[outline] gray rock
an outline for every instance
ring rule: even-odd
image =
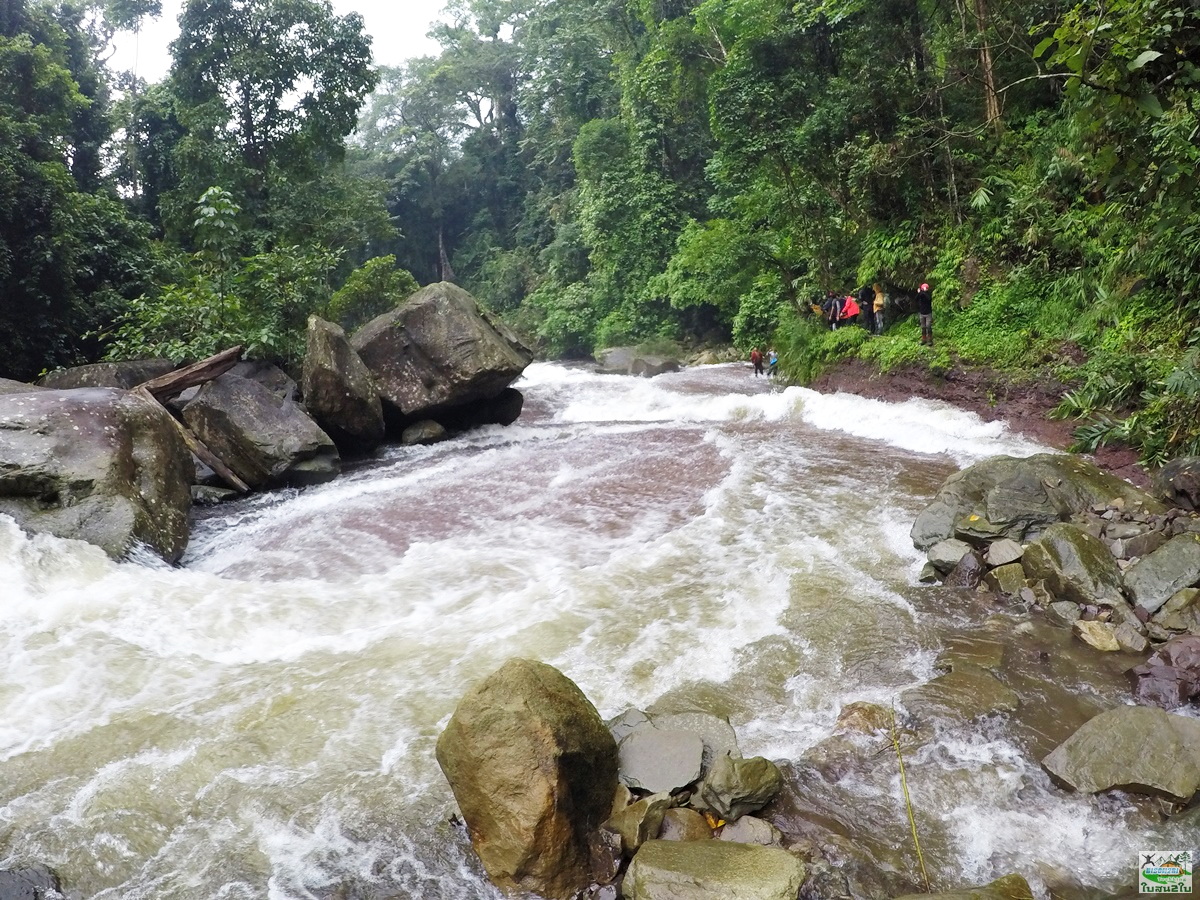
[[[1149,531],[1144,534],[1127,539],[1123,543],[1126,558],[1142,558],[1154,552],[1167,542],[1168,536],[1160,531]]]
[[[1014,562],[992,568],[984,577],[983,581],[989,589],[997,593],[1008,596],[1018,596],[1026,583],[1025,572],[1020,562]]]
[[[385,406],[385,418],[390,412],[400,423],[428,417],[441,421],[440,413],[476,401],[494,399],[518,377],[532,360],[532,354],[505,325],[484,315],[468,292],[444,281],[421,289],[397,308],[367,323],[353,335],[350,342],[374,377]]]
[[[96,363],[50,372],[38,381],[40,386],[53,389],[98,388],[118,388],[128,390],[144,382],[168,373],[175,369],[175,364],[166,359],[151,359]]]
[[[492,881],[505,890],[528,891],[563,900],[586,888],[591,880],[591,850],[586,836],[609,816],[616,785],[616,745],[595,709],[574,683],[550,665],[514,658],[466,694],[437,741],[436,756],[454,794],[473,845]]]
[[[122,390],[109,388],[85,388],[0,395],[0,513],[12,516],[25,530],[87,541],[100,547],[113,557],[123,557],[137,542],[145,545],[172,563],[180,559],[188,540],[189,487],[193,471],[191,457],[169,414],[158,404]]]
[[[1116,477],[1109,475],[1077,455],[1040,454],[1026,459],[998,457],[983,461],[952,475],[943,485],[932,503],[917,517],[910,534],[918,549],[926,550],[937,542],[962,533],[981,541],[1000,536],[1021,542],[1038,533],[1046,526],[1116,499],[1122,499],[1126,508],[1161,514],[1165,508],[1159,501]]]
[[[1200,457],[1182,457],[1169,462],[1153,475],[1152,484],[1155,494],[1169,503],[1187,510],[1200,510]]]
[[[652,725],[660,730],[693,732],[701,737],[704,746],[703,769],[706,773],[716,758],[723,755],[741,758],[742,754],[738,745],[735,731],[727,719],[709,713],[698,711],[663,713],[650,712]]]
[[[1172,715],[1160,709],[1141,706],[1125,706],[1104,712],[1090,720],[1042,761],[1042,765],[1055,779],[1074,790],[1091,793],[1117,788],[1129,791],[1161,795],[1179,802],[1187,802],[1200,787],[1200,721]]]
[[[666,812],[672,805],[672,796],[668,793],[656,793],[635,802],[610,817],[602,827],[620,836],[622,851],[628,855],[633,854],[646,841],[654,838],[658,835]]]
[[[1177,591],[1197,584],[1200,580],[1200,535],[1185,533],[1172,538],[1165,544],[1136,563],[1125,571],[1125,585],[1134,604],[1152,613],[1164,605]]]
[[[1186,631],[1200,634],[1200,589],[1186,588],[1175,593],[1153,616],[1153,621],[1163,627],[1175,631]]]
[[[918,576],[918,581],[922,584],[934,584],[941,580],[940,572],[930,563],[926,562],[923,566]]]
[[[640,354],[632,347],[616,347],[599,351],[596,355],[597,371],[602,374],[618,374],[650,377],[680,370],[680,364],[678,360],[668,357]]]
[[[713,900],[720,897],[741,900],[796,900],[804,879],[805,867],[797,858],[782,849],[720,841],[648,841],[639,851],[631,863],[622,883],[622,893],[626,900]]]
[[[215,505],[240,496],[239,492],[232,489],[209,485],[193,484],[190,489],[192,502],[198,505],[207,506]]]
[[[723,826],[718,836],[720,840],[729,841],[745,844],[756,844],[764,846],[780,846],[782,842],[782,834],[775,826],[762,819],[747,815]]]
[[[649,725],[637,727],[618,744],[620,778],[627,786],[656,793],[673,791],[687,786],[701,777],[703,765],[704,745],[700,735],[689,731],[667,731]]]
[[[922,716],[939,715],[969,721],[988,715],[1014,712],[1020,707],[1020,700],[1015,693],[982,668],[965,663],[958,663],[952,672],[941,675],[922,685],[903,691],[900,697],[901,703],[911,713]]]
[[[948,573],[954,569],[965,555],[972,552],[972,546],[958,539],[952,538],[938,542],[927,551],[927,557],[930,564],[941,573]]]
[[[0,378],[0,395],[19,393],[29,393],[49,390],[49,388],[5,378]]]
[[[1127,652],[1139,653],[1146,652],[1149,648],[1149,640],[1130,623],[1124,623],[1114,627],[1113,634],[1121,649]]]
[[[1024,551],[1022,545],[1008,538],[1003,538],[989,544],[985,556],[985,561],[987,565],[994,568],[1017,562],[1022,558]]]
[[[1145,534],[1149,530],[1147,526],[1143,524],[1131,523],[1125,523],[1110,523],[1104,529],[1103,533],[1105,537],[1115,541],[1118,540],[1125,540]]]
[[[1071,627],[1073,623],[1081,618],[1081,611],[1078,604],[1072,601],[1056,601],[1049,604],[1047,608],[1047,616],[1054,623],[1067,627]]]
[[[351,346],[343,330],[336,325],[312,315],[308,321],[306,354],[303,365],[302,384],[306,407],[314,419],[339,447],[355,451],[369,451],[383,441],[385,429],[381,401],[371,373]]]
[[[229,374],[256,382],[271,392],[281,401],[300,402],[300,390],[295,380],[277,365],[263,360],[240,360],[229,370]]]
[[[740,759],[722,755],[716,759],[692,801],[693,806],[710,810],[729,823],[764,806],[779,792],[783,782],[782,774],[776,765],[763,757]]]
[[[203,442],[233,471],[252,488],[315,484],[333,479],[340,472],[340,456],[332,440],[296,404],[280,400],[271,391],[259,384],[227,373],[207,383],[183,411],[184,420]]]
[[[401,434],[401,444],[408,446],[415,445],[427,445],[437,443],[445,440],[449,437],[446,430],[440,423],[430,420],[425,420],[406,427]]]
[[[66,896],[63,892],[63,887],[57,874],[47,867],[39,865],[34,867],[6,870],[0,870],[0,900],[65,900]]]
[[[703,815],[694,810],[685,808],[673,808],[666,811],[658,837],[661,840],[689,841],[710,839],[714,836]]]
[[[1043,581],[1050,592],[1059,598],[1087,604],[1123,600],[1121,588],[1121,574],[1114,559],[1103,543],[1076,526],[1068,523],[1056,523],[1047,526],[1041,537],[1027,546],[1023,560],[1025,570],[1031,579]]]
[[[640,710],[632,708],[609,720],[606,724],[617,744],[638,727],[649,724],[650,720],[646,713]]]

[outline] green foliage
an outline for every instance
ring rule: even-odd
[[[396,257],[389,255],[369,260],[351,274],[342,287],[334,293],[325,312],[328,318],[338,323],[349,333],[368,321],[388,311],[404,301],[419,289],[419,285],[409,272],[396,268]]]

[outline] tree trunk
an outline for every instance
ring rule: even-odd
[[[976,23],[981,42],[980,47],[980,62],[984,84],[985,122],[995,130],[997,134],[1002,130],[1002,123],[999,94],[997,90],[992,53],[988,36],[989,18],[987,0],[975,0],[974,4]]]

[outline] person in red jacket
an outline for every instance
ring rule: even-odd
[[[839,319],[839,324],[857,324],[860,308],[854,296],[848,295],[843,302],[841,312]]]
[[[756,377],[764,373],[763,360],[763,355],[759,348],[756,347],[751,350],[750,359],[754,367],[754,373]]]

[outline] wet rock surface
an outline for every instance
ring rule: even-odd
[[[804,866],[794,855],[780,849],[721,841],[678,842],[674,841],[650,841],[642,847],[631,863],[622,883],[622,892],[626,900],[711,900],[716,897],[737,898],[741,900],[795,900],[804,879]]]

